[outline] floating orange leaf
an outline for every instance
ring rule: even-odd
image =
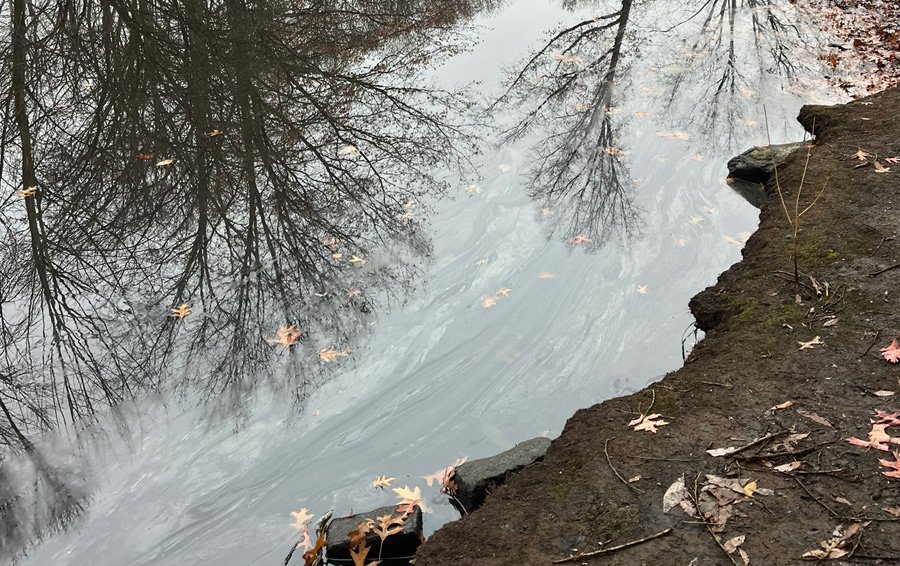
[[[177,307],[170,310],[170,316],[177,318],[182,319],[192,312],[192,308],[186,304],[182,304]]]
[[[266,340],[268,343],[281,345],[285,347],[289,347],[297,343],[301,337],[301,332],[294,326],[280,325],[276,332],[275,338]]]

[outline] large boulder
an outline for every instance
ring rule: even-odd
[[[551,443],[550,438],[538,437],[521,443],[506,451],[491,457],[466,462],[457,467],[453,479],[456,486],[451,502],[462,515],[468,514],[480,506],[489,492],[496,486],[505,483],[508,477],[521,469],[542,459]]]
[[[782,165],[790,154],[804,146],[805,142],[796,142],[787,144],[759,146],[750,149],[728,161],[727,165],[729,172],[729,176],[751,182],[766,183],[772,175],[776,166]]]
[[[424,539],[422,514],[418,505],[406,518],[401,531],[386,538],[381,548],[381,539],[373,532],[366,533],[366,543],[371,549],[369,557],[378,557],[380,547],[382,559],[387,563],[394,564],[408,563],[399,559],[411,559]],[[329,523],[327,530],[327,556],[329,563],[352,564],[349,533],[358,529],[359,524],[369,519],[377,523],[377,517],[386,515],[395,516],[400,515],[393,506],[386,506],[367,512],[334,519]]]

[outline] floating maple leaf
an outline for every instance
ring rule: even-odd
[[[170,310],[170,316],[177,318],[182,319],[192,312],[192,308],[186,304],[182,304],[177,307]]]
[[[481,192],[480,187],[476,184],[471,184],[466,188],[466,192],[470,194],[476,194]]]
[[[503,164],[498,165],[498,169],[503,173],[509,172],[512,168],[511,165],[503,163]]]
[[[367,260],[358,256],[354,255],[352,255],[351,259],[348,261],[352,264],[363,265],[368,262],[367,261]]]
[[[591,239],[585,235],[578,235],[568,241],[570,245],[575,246],[592,243]]]
[[[174,162],[174,159],[165,159],[158,161],[156,164],[157,167],[164,167],[170,165]]]
[[[502,297],[504,298],[509,297],[509,296],[512,290],[509,288],[504,287],[500,289],[494,294],[498,297]]]
[[[38,192],[38,186],[31,186],[33,187],[24,188],[16,191],[17,195],[23,198],[32,197]]]
[[[400,219],[406,221],[412,221],[414,217],[412,212],[408,211],[407,211],[400,215]]]
[[[324,348],[319,351],[319,357],[321,361],[336,363],[339,357],[345,357],[349,356],[351,351],[349,349],[342,351],[332,348]]]
[[[301,532],[307,529],[307,525],[309,521],[314,515],[309,514],[309,508],[302,508],[297,512],[291,512],[290,514],[294,521],[291,525]]]
[[[386,487],[391,487],[391,482],[397,478],[394,477],[378,476],[372,481],[372,485],[374,488],[383,489]]]
[[[626,156],[629,152],[613,146],[601,147],[601,151],[612,156]]]
[[[276,332],[275,338],[266,340],[268,343],[281,345],[285,347],[289,347],[297,343],[301,337],[301,332],[294,326],[280,325]]]
[[[420,488],[418,486],[411,490],[407,485],[402,488],[393,488],[393,490],[401,500],[397,506],[396,511],[402,513],[411,513],[417,505],[424,512],[430,512],[430,510],[423,502]]]
[[[646,415],[642,414],[638,417],[629,422],[628,426],[633,427],[635,431],[640,431],[645,430],[652,433],[656,433],[659,427],[670,424],[670,423],[661,419],[662,414],[656,413],[654,414]]]
[[[338,151],[338,156],[351,157],[356,156],[359,152],[357,147],[353,145],[346,145],[341,147]]]
[[[557,275],[553,273],[544,271],[538,273],[537,278],[543,280],[549,280],[556,279]]]
[[[896,363],[900,362],[900,346],[895,338],[887,347],[880,349],[881,355],[882,358],[892,363]]]
[[[703,218],[699,216],[693,215],[691,215],[688,220],[689,223],[693,225],[697,225],[703,221]]]
[[[441,469],[431,474],[424,476],[427,486],[431,487],[434,483],[438,483],[441,487],[441,493],[453,493],[456,489],[456,484],[452,481],[457,467],[461,465],[466,461],[466,457],[459,457],[453,465]]]
[[[640,118],[647,118],[654,117],[655,115],[651,113],[647,112],[633,112],[633,116]]]
[[[648,290],[648,286],[646,285],[638,285],[637,288],[637,292],[640,294],[647,294]]]
[[[490,308],[496,305],[498,303],[497,302],[496,298],[492,297],[484,297],[481,302],[481,306],[484,308]]]

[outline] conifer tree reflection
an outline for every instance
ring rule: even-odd
[[[622,0],[617,10],[561,29],[512,76],[505,92],[493,107],[524,107],[528,109],[516,124],[504,132],[505,141],[517,140],[536,129],[542,138],[532,146],[536,163],[529,173],[529,186],[533,197],[539,201],[555,226],[568,239],[584,234],[596,244],[600,244],[616,233],[629,233],[634,227],[637,217],[622,151],[617,145],[618,133],[624,123],[615,115],[616,78],[623,73],[622,51],[632,5],[631,0]]]

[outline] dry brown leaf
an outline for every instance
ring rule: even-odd
[[[794,402],[789,400],[782,403],[774,405],[768,409],[769,412],[773,412],[779,410],[789,408],[793,406]]]
[[[882,166],[880,162],[874,159],[873,163],[874,171],[877,173],[887,173],[891,171],[891,168]]]
[[[632,426],[635,431],[641,431],[645,430],[652,433],[656,433],[658,428],[659,427],[671,424],[670,423],[659,418],[663,415],[656,413],[655,414],[645,415],[642,414],[637,418],[630,421],[628,426]]]
[[[732,554],[745,542],[746,535],[739,535],[741,536],[736,536],[724,542],[722,546],[726,553]]]
[[[799,461],[795,461],[773,467],[773,469],[777,471],[785,473],[793,471],[800,467],[803,463]]]
[[[873,396],[874,395],[878,397],[889,397],[895,395],[895,391],[880,390],[873,392]]]
[[[801,409],[797,409],[796,412],[800,415],[809,419],[821,425],[831,428],[834,426],[826,419],[814,413]]]
[[[822,345],[825,343],[821,341],[820,336],[814,336],[816,337],[807,342],[797,342],[800,346],[799,350],[812,349],[818,345]]]
[[[883,508],[882,510],[896,517],[900,517],[900,507],[886,507],[888,508]]]

